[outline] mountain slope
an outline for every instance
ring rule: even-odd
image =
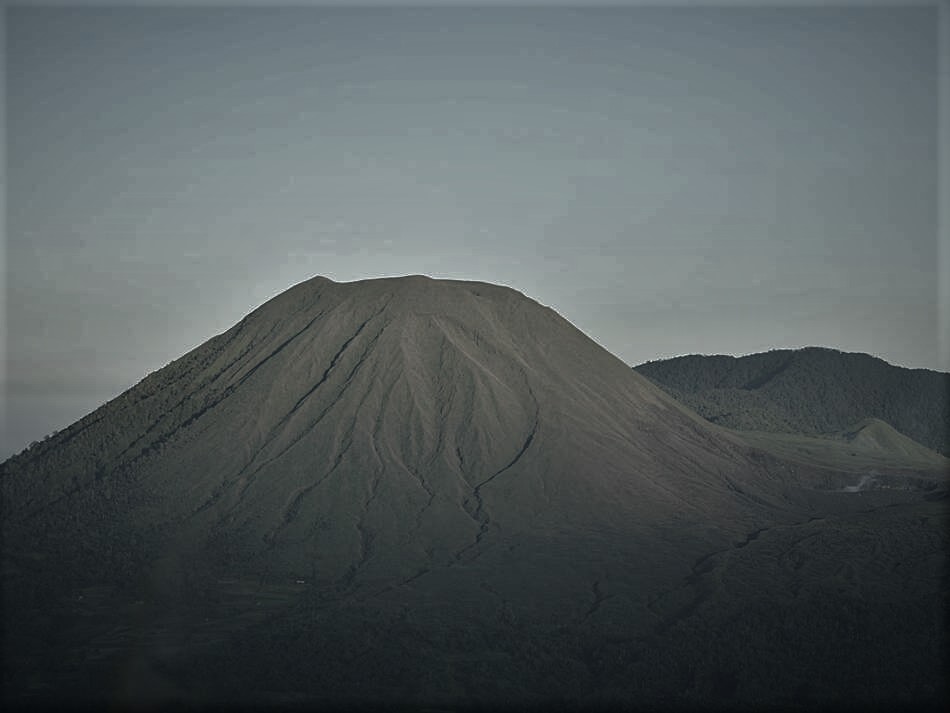
[[[694,355],[650,362],[634,367],[637,371],[709,420],[727,427],[742,430],[799,433],[808,435],[829,434],[841,431],[866,418],[880,419],[904,435],[934,451],[950,456],[950,375],[922,369],[904,369],[867,355],[812,347],[799,350],[776,350],[742,357]]]

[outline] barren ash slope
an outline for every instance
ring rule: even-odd
[[[764,601],[760,590],[738,578],[723,587],[723,571],[745,572],[758,547],[795,549],[802,526],[822,534],[822,523],[840,517],[862,538],[868,513],[887,512],[894,528],[932,538],[909,568],[928,576],[944,542],[931,531],[942,502],[916,491],[816,494],[814,484],[834,482],[827,470],[768,456],[679,404],[552,311],[507,287],[413,276],[345,283],[318,278],[297,285],[67,429],[0,466],[3,501],[5,697],[19,704],[63,699],[97,702],[390,703],[476,706],[623,703],[694,706],[710,700],[806,705],[821,698],[820,690],[800,689],[813,674],[807,662],[792,670],[781,660],[761,671],[747,658],[769,652],[769,620],[712,657],[688,636],[708,637],[740,608]],[[940,686],[921,693],[919,679],[930,680],[937,642],[909,638],[911,676],[896,667],[917,702],[944,695]],[[796,554],[819,564],[805,590],[826,597],[826,550]],[[932,600],[905,616],[922,631],[932,628]],[[874,671],[870,695],[891,684]],[[791,616],[814,618],[808,607]]]

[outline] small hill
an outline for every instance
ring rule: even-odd
[[[944,455],[950,455],[950,375],[930,370],[897,367],[867,354],[842,352],[831,349],[810,347],[798,350],[776,350],[742,357],[693,355],[648,362],[634,369],[710,421],[736,430],[817,435],[829,435],[844,431],[867,418],[884,421],[906,437]]]
[[[787,462],[795,462],[825,469],[830,475],[825,487],[836,487],[832,484],[845,474],[858,474],[862,476],[887,476],[891,486],[930,488],[933,476],[945,482],[950,474],[950,460],[901,434],[879,419],[866,419],[848,429],[825,436],[809,436],[800,434],[757,431],[745,431],[740,434],[747,443]]]
[[[941,457],[933,451],[900,433],[884,422],[878,419],[869,418],[840,433],[839,438],[853,447],[866,452],[875,452],[883,454],[899,454],[908,461],[929,462],[936,464],[945,463],[946,459]]]

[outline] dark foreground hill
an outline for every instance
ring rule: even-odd
[[[132,705],[514,708],[642,707],[665,708],[944,705],[943,640],[946,473],[919,461],[890,460],[888,477],[867,487],[856,469],[779,456],[695,415],[555,314],[514,290],[486,284],[411,277],[338,284],[319,277],[296,286],[57,435],[0,465],[3,506],[3,693],[5,706]],[[867,449],[890,437],[886,430],[871,429]]]
[[[777,350],[741,357],[692,355],[645,363],[635,368],[677,399],[711,421],[733,429],[818,435],[840,432],[867,418],[881,419],[901,433],[934,451],[950,456],[950,374],[926,370],[897,367],[870,355],[813,347],[797,350]]]

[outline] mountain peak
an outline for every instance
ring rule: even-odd
[[[330,578],[358,572],[367,576],[478,553],[493,534],[571,525],[628,528],[680,517],[683,512],[735,507],[728,489],[710,490],[710,482],[743,478],[750,467],[741,447],[675,402],[554,312],[509,287],[415,275],[340,283],[318,277],[296,285],[258,308],[230,329],[183,356],[28,454],[5,464],[5,485],[30,512],[104,496],[133,503],[118,516],[129,527],[175,527],[220,557],[258,557],[271,568],[316,567]]]

